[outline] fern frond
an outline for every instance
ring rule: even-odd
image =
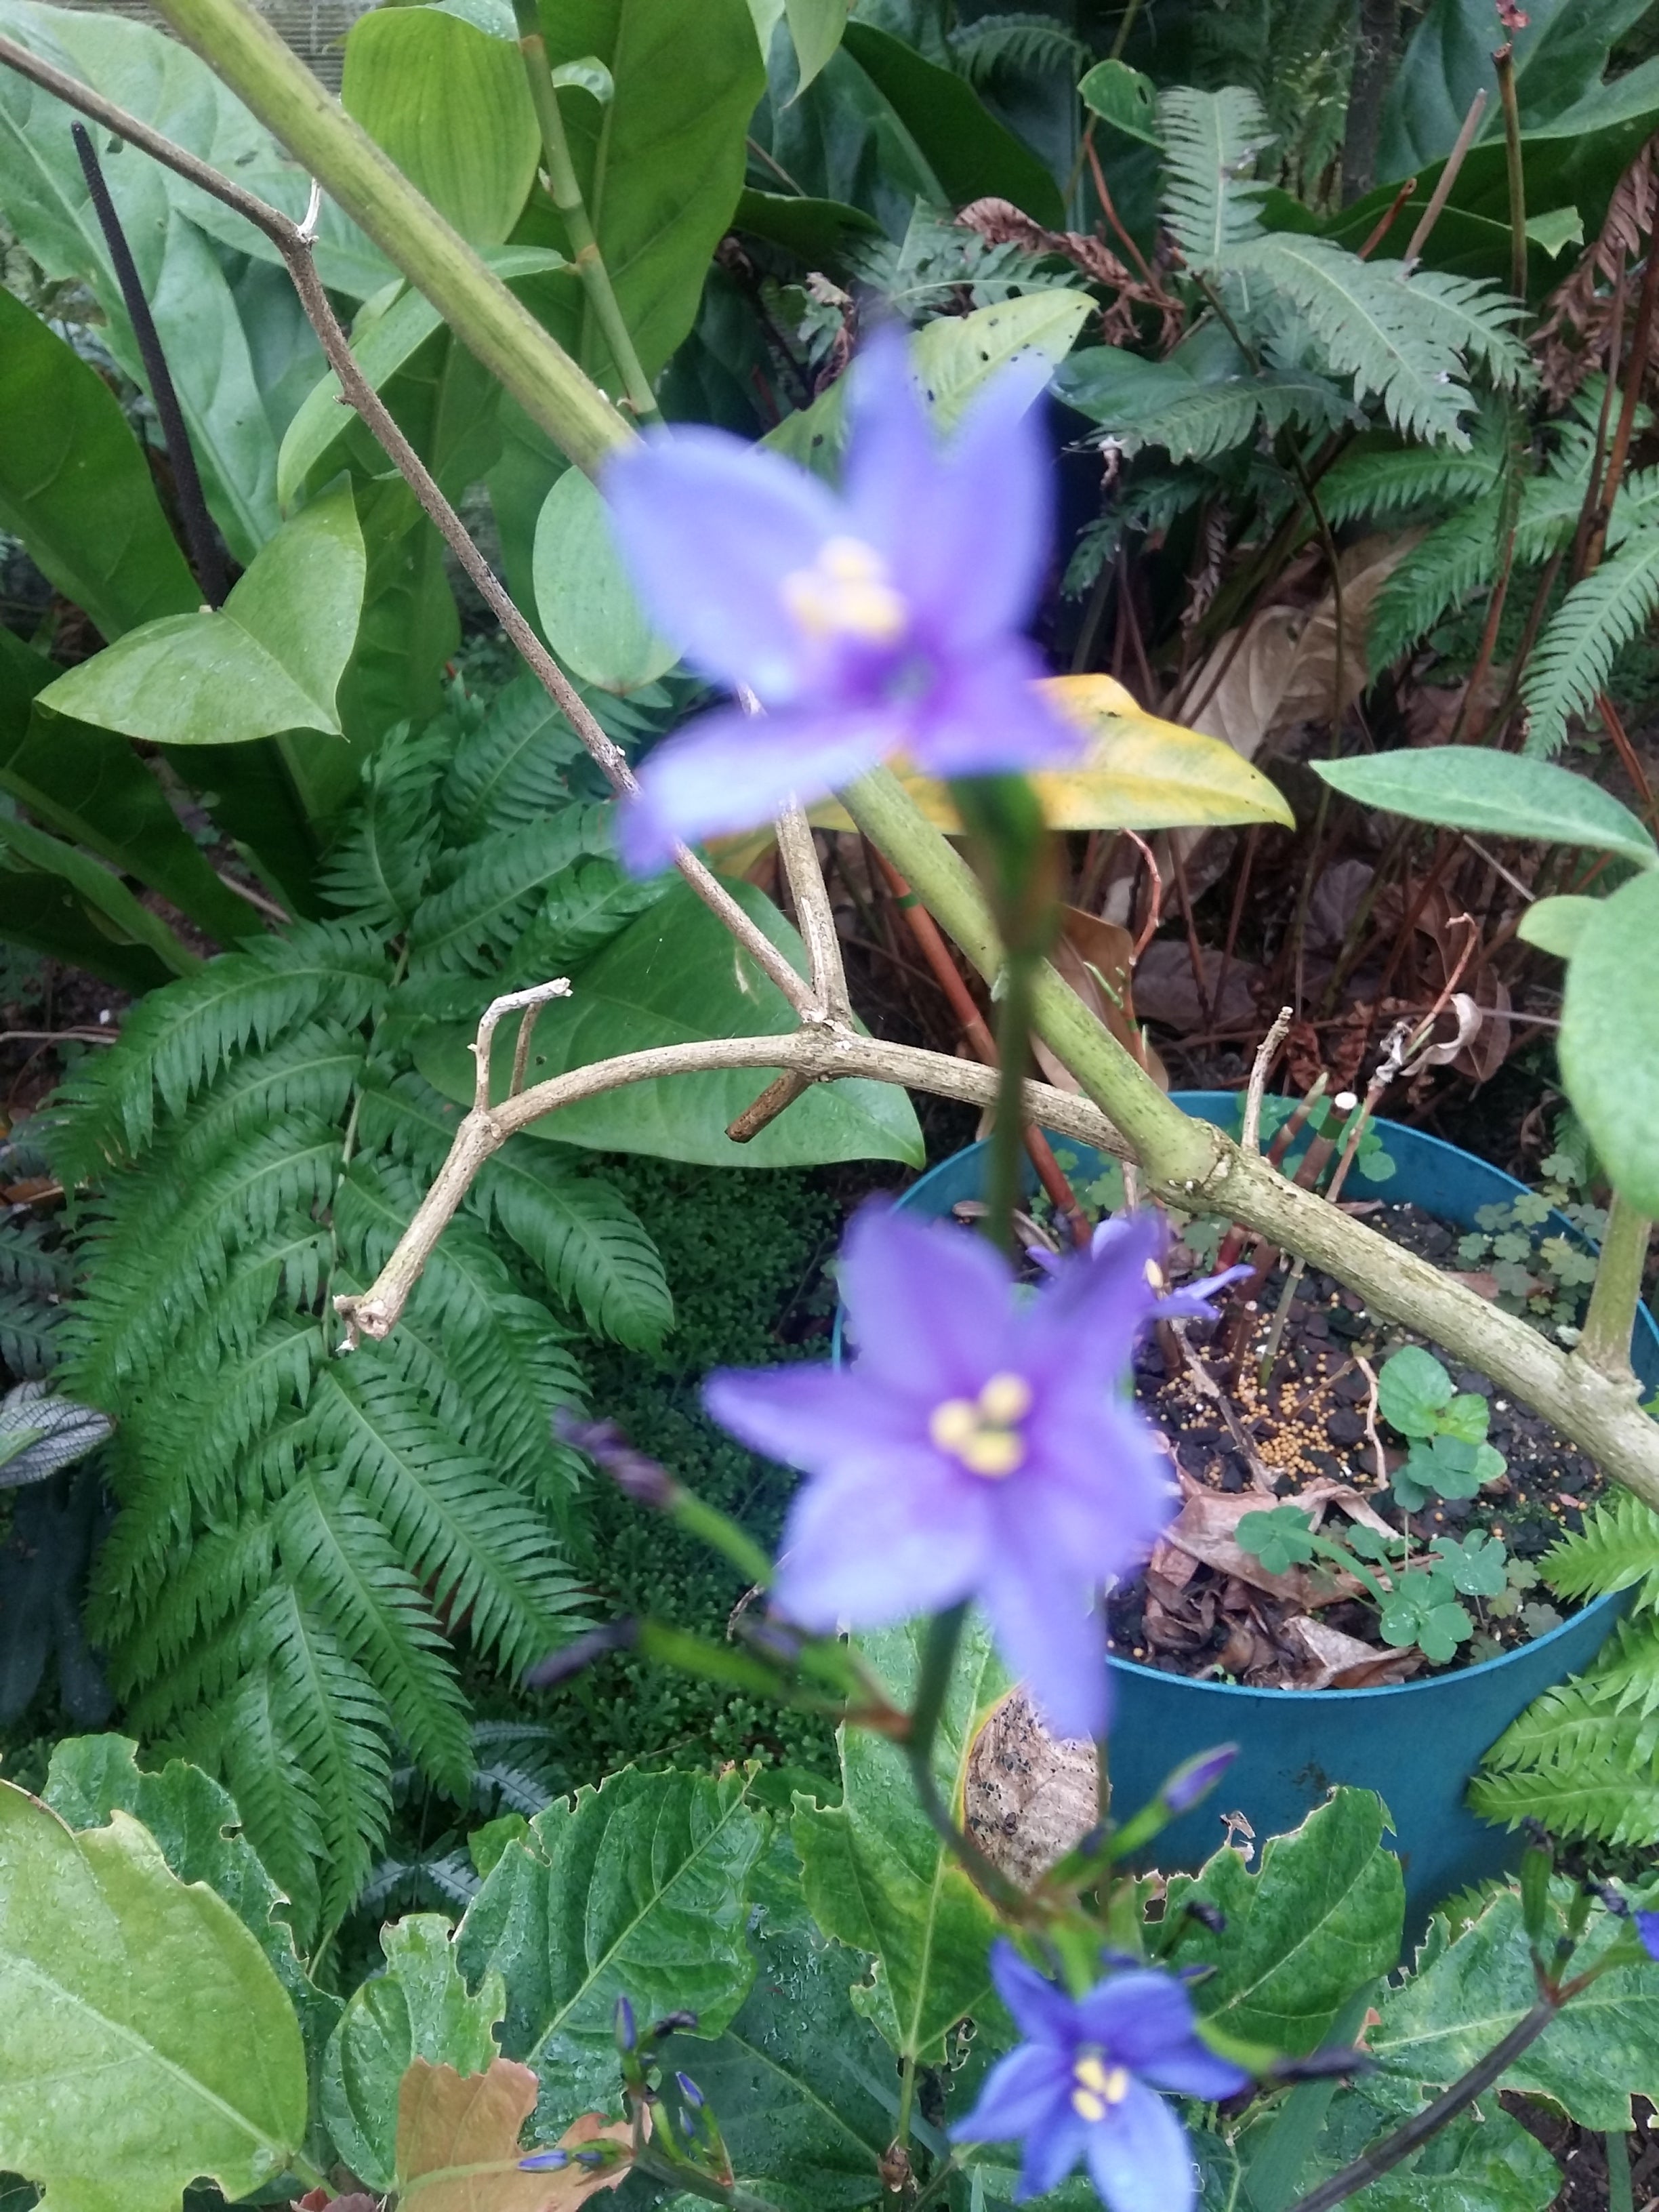
[[[264,1516],[246,1516],[229,1526],[199,1534],[167,1578],[166,1603],[151,1607],[136,1624],[120,1618],[131,1594],[120,1584],[118,1569],[100,1554],[88,1628],[96,1639],[107,1644],[111,1683],[124,1700],[170,1676],[188,1651],[246,1613],[253,1598],[272,1580],[275,1553],[271,1524]],[[165,1692],[155,1697],[149,1719],[153,1726],[159,1706],[162,1720],[201,1694],[194,1683],[179,1686],[170,1705]]]
[[[1539,1561],[1540,1571],[1553,1593],[1565,1598],[1585,1601],[1642,1583],[1638,1606],[1649,1610],[1659,1603],[1659,1515],[1629,1492],[1618,1491],[1591,1510],[1581,1532],[1563,1538]]]
[[[1534,1701],[1492,1749],[1483,1771],[1470,1787],[1470,1803],[1482,1817],[1514,1827],[1531,1817],[1561,1836],[1647,1845],[1659,1839],[1659,1723],[1618,1712],[1594,1677],[1576,1680]]]
[[[656,1350],[673,1322],[672,1298],[657,1249],[644,1225],[620,1194],[601,1178],[572,1171],[547,1144],[511,1139],[474,1184],[474,1194],[486,1221],[495,1219],[539,1268],[559,1302],[576,1307],[593,1330],[635,1350]]]
[[[386,1837],[391,1810],[388,1708],[370,1679],[293,1589],[279,1583],[269,1590],[248,1621],[245,1635],[252,1667],[269,1674],[274,1720],[293,1764],[308,1780],[321,1837],[321,1910],[325,1929],[343,1917]],[[248,1807],[237,1796],[249,1839],[263,1856],[262,1840]]]
[[[975,87],[988,86],[1004,74],[1041,75],[1066,73],[1074,78],[1088,68],[1092,58],[1089,47],[1053,15],[1015,12],[996,17],[986,17],[949,32],[946,42],[957,67]]]
[[[645,880],[632,876],[608,854],[583,854],[562,869],[547,884],[543,909],[514,952],[509,971],[512,987],[563,972],[591,957],[667,894],[662,879]]]
[[[1276,233],[1228,249],[1225,265],[1253,294],[1257,286],[1291,304],[1334,374],[1353,377],[1358,397],[1376,396],[1395,428],[1405,434],[1466,447],[1471,442],[1463,421],[1475,405],[1465,380],[1472,366],[1483,366],[1495,379],[1513,380],[1522,373],[1525,357],[1510,326],[1522,312],[1516,301],[1477,281],[1422,270],[1406,279],[1396,263],[1367,263],[1321,237]]]
[[[337,1638],[344,1653],[363,1666],[385,1698],[398,1733],[428,1775],[456,1802],[469,1802],[474,1765],[467,1713],[441,1634],[415,1581],[400,1565],[383,1528],[338,1480],[301,1479],[286,1493],[276,1510],[276,1527],[284,1571],[294,1578],[301,1596]]]
[[[450,761],[451,738],[441,726],[413,736],[404,724],[386,733],[365,768],[363,800],[319,874],[319,888],[329,902],[348,911],[356,923],[393,934],[405,927],[419,902],[438,848],[441,826],[434,801],[437,785]]]
[[[1212,93],[1174,87],[1159,94],[1158,112],[1165,153],[1163,213],[1187,260],[1199,270],[1212,269],[1261,235],[1261,204],[1268,186],[1253,177],[1255,161],[1270,137],[1265,114],[1255,95],[1237,86]]]
[[[1477,434],[1469,447],[1462,451],[1440,445],[1397,444],[1379,436],[1356,441],[1319,482],[1319,497],[1328,521],[1334,526],[1358,520],[1389,520],[1429,508],[1445,510],[1477,499],[1497,485],[1504,468],[1504,449]]]
[[[1623,1619],[1618,1624],[1613,1636],[1598,1656],[1590,1674],[1599,1696],[1621,1715],[1644,1723],[1659,1711],[1659,1630],[1650,1615],[1640,1615],[1637,1620]]]
[[[370,932],[343,923],[301,924],[210,962],[198,973],[147,995],[129,1012],[119,1042],[59,1094],[50,1151],[52,1164],[68,1189],[147,1148],[155,1130],[157,1095],[167,1111],[176,1113],[238,1052],[253,1041],[262,1047],[325,1012],[345,1025],[360,1022],[374,1009],[382,994],[390,968],[383,945]]]
[[[268,1667],[245,1676],[210,1746],[200,1734],[184,1734],[181,1746],[210,1770],[220,1771],[237,1805],[245,1832],[265,1867],[289,1899],[289,1914],[300,1948],[308,1951],[320,1930],[324,1907],[319,1869],[325,1850],[323,1824],[314,1783],[298,1757],[280,1716],[275,1681]]]
[[[586,802],[569,805],[556,816],[491,836],[467,850],[448,884],[422,899],[409,927],[412,972],[493,967],[520,935],[543,896],[547,882],[580,854],[603,851],[610,840],[611,808]]]
[[[365,1085],[359,1103],[358,1129],[361,1148],[366,1153],[384,1152],[398,1161],[410,1165],[424,1180],[429,1180],[447,1156],[463,1109],[441,1094],[414,1070],[404,1070],[389,1080],[373,1080]]]
[[[188,1343],[176,1347],[177,1382],[169,1377],[144,1395],[128,1417],[122,1442],[135,1462],[167,1468],[174,1490],[206,1521],[216,1519],[239,1494],[238,1463],[284,1416],[303,1408],[325,1349],[319,1328],[309,1316],[279,1314],[268,1319],[243,1348],[212,1362]],[[211,1337],[216,1316],[204,1316],[204,1334]],[[118,1522],[112,1544],[122,1534]]]
[[[1575,585],[1541,635],[1522,684],[1528,724],[1523,750],[1533,757],[1551,757],[1565,741],[1570,716],[1589,711],[1595,694],[1604,688],[1617,653],[1640,632],[1659,605],[1659,527],[1634,532],[1602,564]]]
[[[162,1127],[156,1140],[166,1146],[170,1175],[184,1187],[236,1142],[258,1131],[304,1116],[320,1123],[343,1121],[367,1060],[363,1035],[328,1020],[313,1022],[264,1051],[239,1054],[197,1101],[188,1116]]]
[[[1502,563],[1504,503],[1501,489],[1494,489],[1474,500],[1428,532],[1387,578],[1372,608],[1367,642],[1371,671],[1378,672],[1411,647],[1475,590],[1494,580]]]
[[[439,1613],[458,1625],[465,1619],[475,1644],[516,1672],[570,1633],[580,1597],[542,1517],[504,1492],[481,1462],[461,1454],[414,1394],[397,1379],[357,1367],[348,1380],[337,1361],[322,1370],[308,1419],[313,1448],[348,1478],[392,1538],[406,1565],[431,1592]]]
[[[535,678],[526,674],[509,684],[490,705],[478,727],[464,734],[440,796],[447,825],[455,843],[462,845],[560,811],[572,798],[568,771],[585,757],[581,744]],[[637,739],[649,726],[649,718],[633,704],[579,685],[586,706],[618,744]]]

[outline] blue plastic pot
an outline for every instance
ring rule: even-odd
[[[1626,1601],[1618,1596],[1599,1600],[1549,1633],[1484,1664],[1389,1687],[1316,1692],[1256,1688],[1192,1680],[1115,1657],[1115,1709],[1111,1748],[1115,1793],[1131,1809],[1149,1799],[1174,1765],[1201,1750],[1231,1741],[1242,1753],[1218,1796],[1169,1827],[1158,1842],[1157,1862],[1165,1868],[1196,1866],[1223,1840],[1217,1809],[1242,1812],[1260,1839],[1292,1829],[1340,1783],[1376,1790],[1389,1807],[1413,1918],[1461,1887],[1494,1874],[1514,1860],[1516,1838],[1478,1820],[1464,1802],[1467,1783],[1491,1745],[1539,1693],[1589,1665]],[[1385,1124],[1386,1147],[1396,1170],[1384,1188],[1390,1200],[1412,1201],[1447,1222],[1473,1229],[1479,1207],[1510,1201],[1525,1186],[1465,1152],[1402,1125]],[[928,1217],[945,1217],[958,1202],[981,1195],[986,1146],[974,1145],[920,1178],[899,1202]],[[1644,1309],[1639,1316],[1632,1358],[1644,1384],[1659,1387],[1659,1328]],[[1231,1091],[1176,1094],[1189,1114],[1232,1127],[1238,1102]],[[1055,1137],[1056,1147],[1079,1158],[1084,1176],[1099,1171],[1097,1157],[1071,1139]]]

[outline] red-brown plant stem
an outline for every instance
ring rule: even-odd
[[[1428,203],[1407,246],[1404,264],[1407,273],[1416,264],[1445,204],[1480,125],[1488,96],[1484,87],[1475,93],[1457,137]]]
[[[1599,507],[1613,396],[1618,388],[1618,375],[1622,350],[1627,289],[1628,256],[1621,252],[1612,305],[1603,392],[1598,417],[1596,435],[1584,496],[1572,543],[1570,577],[1576,581],[1583,574],[1583,562]]]
[[[1659,226],[1649,234],[1647,254],[1620,413],[1582,573],[1587,574],[1601,564],[1611,511],[1622,483],[1652,339],[1656,309],[1659,307]]]
[[[1392,203],[1358,250],[1358,258],[1362,260],[1368,259],[1386,238],[1407,199],[1416,188],[1418,179],[1413,175],[1401,185]]]
[[[902,875],[878,853],[876,860],[932,973],[955,1015],[963,1037],[976,1058],[988,1066],[997,1067],[1000,1063],[995,1040],[931,915],[915,897]],[[1024,1132],[1025,1148],[1047,1196],[1066,1223],[1075,1246],[1086,1247],[1091,1232],[1089,1223],[1042,1131],[1029,1124]]]
[[[1137,243],[1118,215],[1093,142],[1092,121],[1085,132],[1085,146],[1093,179],[1105,216],[1133,264],[1143,282],[1155,293],[1161,293],[1162,289]]]
[[[1659,834],[1659,804],[1642,759],[1633,746],[1611,698],[1607,693],[1597,693],[1595,704],[1598,711],[1647,815],[1650,826]]]

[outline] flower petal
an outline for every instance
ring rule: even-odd
[[[781,1463],[814,1473],[846,1461],[848,1440],[867,1441],[872,1451],[917,1438],[913,1418],[907,1425],[900,1415],[884,1421],[882,1401],[855,1372],[817,1362],[759,1370],[716,1370],[705,1379],[702,1401],[710,1416],[756,1451]]]
[[[1023,628],[1036,604],[1053,550],[1055,471],[1048,441],[1042,397],[1051,374],[1047,360],[1029,351],[1002,368],[969,409],[950,446],[947,459],[947,520],[957,531],[956,544],[971,545],[973,558],[963,562],[945,617],[955,648],[964,652],[1002,632]]]
[[[1114,2062],[1140,2073],[1166,2053],[1179,2050],[1193,2039],[1194,2014],[1191,1998],[1183,1984],[1172,1974],[1147,1967],[1110,1974],[1076,2002],[1080,2039],[1101,2044]]]
[[[1659,1961],[1659,1911],[1636,1911],[1632,1916],[1638,1937],[1650,1958]]]
[[[1010,1340],[1014,1310],[1010,1267],[987,1239],[952,1226],[921,1223],[891,1206],[872,1201],[855,1215],[842,1248],[837,1274],[860,1368],[908,1398],[933,1405],[954,1395],[973,1395],[1001,1364]]]
[[[705,715],[650,753],[640,773],[641,794],[620,811],[617,840],[625,864],[636,876],[654,873],[671,860],[675,844],[754,828],[771,823],[794,796],[809,804],[861,774],[894,748],[900,726],[892,714],[791,712],[752,717],[727,708]]]
[[[1060,2118],[1069,2099],[1072,2080],[1071,2057],[1051,2048],[1027,2044],[1021,2045],[999,2061],[983,2084],[976,2107],[950,2130],[952,2140],[981,2142],[1009,2141],[1050,2128]]]
[[[781,1609],[805,1626],[827,1633],[842,1621],[870,1628],[957,1603],[975,1588],[987,1547],[987,1518],[974,1494],[951,1482],[936,1455],[923,1450],[908,1458],[873,1465],[852,1479],[816,1479],[797,1495],[784,1532],[775,1594]]]
[[[1024,1960],[1006,1938],[1000,1938],[991,1947],[990,1963],[993,1982],[1005,2005],[1027,2038],[1060,2046],[1066,2054],[1068,2069],[1072,2047],[1079,2040],[1075,2006],[1065,1990]]]
[[[1083,747],[1082,736],[1053,713],[1034,684],[1044,670],[1035,648],[1021,637],[1011,635],[989,641],[957,658],[935,653],[933,684],[916,702],[902,744],[915,768],[939,776],[1013,772],[1076,760]]]
[[[1052,2126],[1026,2137],[1018,2191],[1020,2200],[1044,2195],[1059,2186],[1086,2153],[1091,2131],[1089,2124],[1073,2108],[1068,2097],[1059,2118]]]
[[[793,698],[804,681],[812,654],[779,592],[784,576],[814,565],[824,543],[846,527],[840,506],[824,485],[781,458],[718,430],[691,427],[650,440],[611,461],[602,481],[617,539],[634,582],[654,621],[703,672],[726,685],[746,682],[769,703]]]
[[[1072,1577],[1069,1562],[1031,1554],[1024,1543],[1011,1551],[1009,1516],[1003,1516],[1000,1548],[993,1552],[988,1576],[978,1589],[1006,1662],[1024,1680],[1053,1731],[1067,1741],[1098,1736],[1104,1733],[1109,1710],[1104,1626],[1087,1585]]]
[[[1087,2154],[1091,2179],[1110,2212],[1192,2212],[1197,2197],[1194,2162],[1186,2135],[1175,2114],[1156,2093],[1133,2079],[1122,2102],[1111,2108],[1108,2118],[1089,2130]]]

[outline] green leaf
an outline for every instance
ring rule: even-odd
[[[138,997],[169,980],[176,971],[144,945],[112,937],[56,872],[46,872],[20,866],[9,860],[0,860],[0,939],[82,969]]]
[[[1507,1588],[1506,1559],[1502,1541],[1479,1529],[1462,1540],[1444,1536],[1435,1538],[1433,1548],[1446,1560],[1456,1589],[1466,1595],[1493,1596]]]
[[[880,225],[862,210],[843,202],[748,188],[741,195],[732,228],[785,248],[815,270],[836,271],[844,268],[849,246],[860,237],[881,237]]]
[[[1432,2088],[1447,2085],[1488,2052],[1534,2004],[1537,1989],[1516,1892],[1505,1888],[1455,1941],[1448,1942],[1443,1923],[1432,1923],[1419,1971],[1381,1998],[1382,2021],[1367,2036],[1367,2046],[1383,2076]],[[1577,1996],[1501,2078],[1503,2087],[1551,2100],[1583,2127],[1622,2131],[1629,2127],[1629,2099],[1659,2089],[1659,1965],[1646,1961],[1612,1970]],[[1597,1910],[1572,1963],[1575,1974],[1595,1962],[1619,1936],[1620,1923]],[[1572,1885],[1562,1881],[1551,1886],[1561,1905],[1571,1901]]]
[[[1570,717],[1588,714],[1607,681],[1619,650],[1644,630],[1659,602],[1659,528],[1636,531],[1595,570],[1575,585],[1547,624],[1527,666],[1522,689],[1527,711],[1526,753],[1538,758],[1553,755],[1565,740]]]
[[[550,60],[555,67],[592,59],[609,69],[615,91],[609,106],[577,94],[560,102],[575,170],[633,343],[647,377],[654,377],[693,326],[710,256],[730,225],[743,187],[748,126],[766,78],[747,0],[549,0],[542,16]],[[544,280],[526,295],[561,343],[608,390],[620,392],[618,374],[584,290]],[[538,194],[518,234],[522,241],[573,249],[555,210]]]
[[[350,491],[343,487],[318,500],[280,529],[216,612],[167,617],[142,628],[59,678],[41,695],[41,703],[64,714],[152,741],[178,744],[241,743],[296,728],[340,735],[335,696],[356,635],[366,567],[363,544]]]
[[[826,65],[840,45],[846,27],[849,0],[749,0],[763,55],[769,52],[772,35],[780,21],[786,21],[796,58],[798,73],[797,94],[806,88]]]
[[[700,1038],[777,1035],[793,1021],[785,1000],[687,887],[678,884],[572,975],[573,997],[547,1010],[538,1026],[527,1066],[534,1083],[621,1054]],[[765,1085],[765,1071],[737,1070],[672,1076],[630,1085],[559,1110],[531,1124],[526,1133],[545,1140],[715,1164],[783,1167],[851,1158],[922,1160],[920,1133],[907,1096],[893,1086],[858,1079],[816,1086],[748,1146],[732,1145],[725,1130]],[[470,1104],[473,1093],[471,1026],[434,1031],[418,1042],[414,1057],[420,1070],[443,1095]],[[735,881],[728,886],[751,917],[805,973],[800,941],[774,904],[750,884]],[[491,1061],[495,1092],[505,1097],[514,1055],[499,1049]]]
[[[1529,217],[1525,225],[1528,238],[1540,246],[1552,258],[1557,258],[1567,245],[1582,245],[1583,241],[1583,219],[1582,212],[1577,206],[1568,206]]]
[[[513,1139],[489,1164],[475,1187],[479,1201],[541,1270],[558,1301],[576,1306],[593,1330],[635,1350],[655,1351],[674,1323],[673,1302],[660,1259],[647,1230],[621,1194],[602,1178],[571,1172],[556,1154]]]
[[[951,204],[958,206],[987,196],[1008,199],[1040,223],[1059,228],[1065,222],[1064,203],[1058,185],[1036,155],[993,115],[964,77],[927,59],[901,40],[868,22],[854,21],[846,27],[844,48],[889,101],[936,175]]]
[[[399,2083],[414,2057],[451,2066],[462,2076],[483,2074],[497,2055],[493,2030],[505,2007],[505,1990],[499,1974],[487,1971],[472,1995],[461,1978],[448,1923],[435,1914],[414,1914],[381,1929],[380,1943],[387,1962],[386,1972],[362,1984],[351,1996],[325,2052],[319,2090],[320,2112],[342,2157],[359,2179],[380,2193],[394,2185]]]
[[[655,633],[637,597],[616,545],[606,501],[583,471],[572,468],[558,478],[542,508],[534,536],[533,565],[536,607],[547,642],[576,676],[606,690],[624,694],[653,682],[680,658],[678,645]]]
[[[1235,1534],[1241,1548],[1257,1559],[1266,1571],[1272,1574],[1287,1574],[1294,1566],[1311,1561],[1316,1553],[1308,1513],[1294,1506],[1280,1506],[1267,1510],[1252,1511],[1242,1516]]]
[[[53,586],[87,612],[108,641],[156,617],[192,611],[201,596],[160,506],[148,465],[116,398],[96,371],[9,293],[0,289],[0,526],[21,539]]]
[[[363,378],[379,392],[407,366],[443,325],[438,311],[422,294],[399,283],[363,305],[352,331],[352,353]],[[339,379],[331,371],[315,385],[296,411],[285,433],[277,461],[276,495],[287,513],[307,483],[318,486],[335,471],[342,444],[354,434],[351,419],[341,408]],[[481,258],[502,281],[556,271],[566,266],[562,256],[544,247],[501,246],[485,249]],[[428,9],[411,9],[399,13],[431,13]]]
[[[1263,108],[1253,93],[1235,85],[1210,94],[1180,86],[1163,91],[1158,100],[1158,124],[1165,150],[1164,215],[1187,260],[1202,269],[1210,269],[1256,238],[1261,229],[1261,206],[1267,185],[1251,177],[1256,157],[1271,136]]]
[[[1178,1966],[1212,1965],[1216,1972],[1194,1986],[1200,2014],[1231,2035],[1300,2055],[1322,2041],[1346,1997],[1398,1960],[1405,1896],[1399,1861],[1381,1843],[1387,1817],[1380,1799],[1370,1791],[1340,1788],[1292,1833],[1267,1841],[1255,1875],[1232,1846],[1218,1851],[1194,1879],[1179,1875],[1171,1881],[1166,1912],[1173,1917],[1188,1899],[1209,1904],[1225,1917],[1225,1931],[1217,1935],[1188,1916],[1170,1958]]]
[[[148,946],[175,976],[191,973],[200,966],[200,958],[180,940],[161,916],[145,907],[117,876],[91,855],[21,821],[10,810],[0,811],[0,843],[26,866],[60,878],[71,887],[84,910],[94,919],[100,915],[109,934],[129,945]]]
[[[925,325],[911,340],[912,367],[928,398],[938,430],[947,436],[989,380],[1014,357],[1027,351],[1038,351],[1056,365],[1065,358],[1091,308],[1088,295],[1073,289],[1049,289],[972,311],[966,316],[943,316]],[[786,418],[762,443],[822,475],[835,474],[845,435],[845,384],[839,380],[807,408]]]
[[[1546,763],[1474,745],[1413,748],[1348,761],[1314,763],[1315,769],[1328,785],[1364,805],[1457,829],[1604,849],[1650,869],[1659,866],[1659,851],[1635,815],[1586,778]]]
[[[541,155],[540,136],[521,58],[514,45],[439,9],[410,6],[376,10],[358,19],[346,37],[341,97],[345,108],[465,238],[475,246],[504,242],[525,205]]]
[[[995,1914],[947,1850],[918,1802],[902,1748],[875,1732],[843,1727],[839,1732],[843,1802],[827,1811],[799,1800],[791,1832],[803,1866],[805,1902],[823,1932],[872,1959],[868,1976],[853,1984],[854,2008],[874,2022],[900,2056],[927,2065],[943,2060],[945,2033],[959,2018],[980,2014],[992,1999],[988,1953],[999,1925]],[[963,1642],[935,1741],[934,1770],[941,1792],[960,1821],[970,1753],[979,1729],[1009,1686],[986,1624],[975,1614]],[[908,1705],[916,1686],[928,1624],[924,1619],[860,1638],[860,1649],[902,1705]]]
[[[1659,965],[1653,954],[1659,939],[1659,872],[1650,867],[1597,904],[1595,915],[1586,922],[1568,965],[1559,1048],[1561,1071],[1571,1098],[1613,1185],[1642,1213],[1659,1216]]]
[[[1150,78],[1118,59],[1107,59],[1091,69],[1078,85],[1079,95],[1091,112],[1133,139],[1162,149],[1164,142],[1158,121],[1157,88]]]
[[[1391,1356],[1378,1374],[1378,1408],[1386,1423],[1410,1438],[1434,1437],[1443,1425],[1443,1417],[1455,1396],[1451,1379],[1440,1362],[1419,1346],[1405,1346]]]
[[[113,1812],[109,1826],[76,1834],[42,1803],[0,1782],[0,2166],[43,2185],[59,2212],[175,2212],[188,2183],[208,2175],[232,2198],[280,2176],[304,2137],[307,2087],[301,2039],[291,2004],[257,1942],[230,1907],[205,1886],[179,1883],[149,1834],[125,1812]]]
[[[1365,2212],[1547,2212],[1562,2190],[1561,2171],[1534,2136],[1494,2099],[1485,2099],[1439,2130],[1422,2150],[1366,2188],[1358,2199]],[[1306,2189],[1347,2165],[1376,2139],[1390,2134],[1417,2111],[1418,2100],[1397,2084],[1371,2081],[1338,2093],[1312,2158],[1297,2176],[1297,2185]]]
[[[717,2037],[729,2026],[750,1984],[754,1966],[744,1942],[748,1882],[763,1838],[763,1821],[747,1806],[744,1778],[674,1771],[647,1775],[629,1768],[536,1815],[526,1842],[509,1844],[467,1911],[458,1935],[458,1956],[470,1983],[499,1972],[507,1991],[501,2049],[536,2068],[555,2090],[561,2112],[615,2104],[618,2083],[612,2018],[617,1997],[627,1995],[640,2021],[684,2008],[696,2012],[702,2033]]]
[[[1525,942],[1533,945],[1566,960],[1576,951],[1587,926],[1593,919],[1601,902],[1587,896],[1559,895],[1537,900],[1525,910],[1517,924],[1517,935]]]

